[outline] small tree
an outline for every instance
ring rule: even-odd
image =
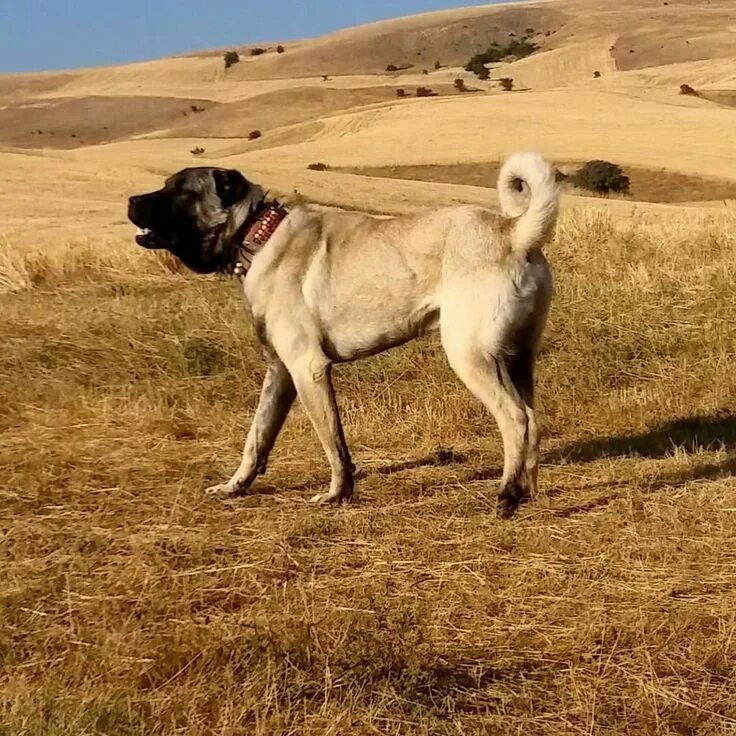
[[[285,52],[285,48],[281,45],[276,46],[276,50],[278,54],[282,54]]]
[[[248,138],[250,140],[256,140],[262,137],[262,132],[259,130],[253,130],[249,133]]]
[[[438,59],[435,63],[435,67],[434,65],[435,70],[440,70],[442,67],[441,63]]]
[[[252,56],[258,56],[262,55],[266,53],[265,49],[258,47],[254,47],[256,48],[251,49],[250,54]]]
[[[459,92],[466,92],[467,90],[465,80],[461,78],[454,79],[454,85],[455,89]]]
[[[235,51],[227,51],[224,55],[225,68],[227,69],[235,64],[239,63],[240,59],[239,54]]]
[[[603,160],[594,160],[588,162],[572,176],[572,181],[577,187],[601,194],[615,193],[628,194],[630,190],[630,180],[618,165]]]
[[[419,87],[416,91],[416,97],[427,97],[436,96],[432,89],[424,87]]]
[[[490,73],[485,64],[477,57],[473,57],[465,67],[465,71],[473,72],[480,79],[484,80],[490,78]]]
[[[698,94],[694,88],[687,84],[680,84],[680,94],[683,95],[697,96]]]
[[[593,76],[596,79],[601,77],[601,72],[599,71],[594,71]]]
[[[407,96],[406,90],[402,88],[397,88],[396,93],[397,97],[402,98]]]
[[[512,78],[501,78],[499,81],[501,86],[504,91],[512,91],[514,86],[514,82]]]

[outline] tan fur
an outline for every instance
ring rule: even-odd
[[[222,495],[242,494],[264,466],[295,389],[308,412],[331,464],[332,479],[329,491],[312,499],[317,502],[348,500],[353,492],[352,464],[343,434],[331,379],[331,364],[370,356],[438,328],[452,369],[495,416],[503,435],[505,458],[500,511],[508,516],[535,487],[539,433],[533,407],[533,366],[552,295],[551,274],[540,248],[556,218],[558,193],[551,168],[537,154],[516,154],[501,173],[502,201],[514,210],[514,219],[471,206],[444,208],[419,215],[389,219],[301,206],[295,208],[256,258],[242,281],[243,294],[268,352],[269,370],[261,401],[245,449],[241,466],[228,483],[209,490]],[[530,185],[518,193],[518,179]],[[267,386],[281,385],[281,394]]]

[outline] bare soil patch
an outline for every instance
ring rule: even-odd
[[[688,175],[663,169],[657,170],[638,167],[622,167],[631,180],[631,197],[636,200],[659,203],[671,203],[695,201],[710,201],[736,198],[736,181],[732,181]],[[346,168],[341,170],[350,173],[369,176],[488,187],[494,187],[501,165],[497,162],[443,165],[399,166]],[[557,166],[566,171],[574,171],[583,162],[557,162]]]
[[[698,97],[714,102],[718,104],[730,107],[736,107],[736,90],[707,90],[703,91],[696,91]]]
[[[67,149],[104,142],[119,140],[170,125],[176,121],[203,114],[193,112],[193,107],[206,110],[218,104],[208,100],[152,97],[114,97],[93,96],[81,98],[26,99],[21,102],[0,103],[0,144],[24,148],[48,148]]]

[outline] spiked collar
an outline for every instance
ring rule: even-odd
[[[268,242],[289,213],[288,209],[276,201],[268,203],[263,203],[259,209],[250,217],[246,221],[243,226],[244,232],[242,244],[239,248],[238,258],[233,267],[234,276],[245,277],[250,269],[254,258]]]

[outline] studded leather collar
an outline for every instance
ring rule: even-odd
[[[266,204],[251,223],[246,223],[246,231],[240,251],[238,260],[234,266],[233,273],[237,276],[245,276],[249,270],[256,255],[268,242],[289,213],[288,209],[276,201]]]

